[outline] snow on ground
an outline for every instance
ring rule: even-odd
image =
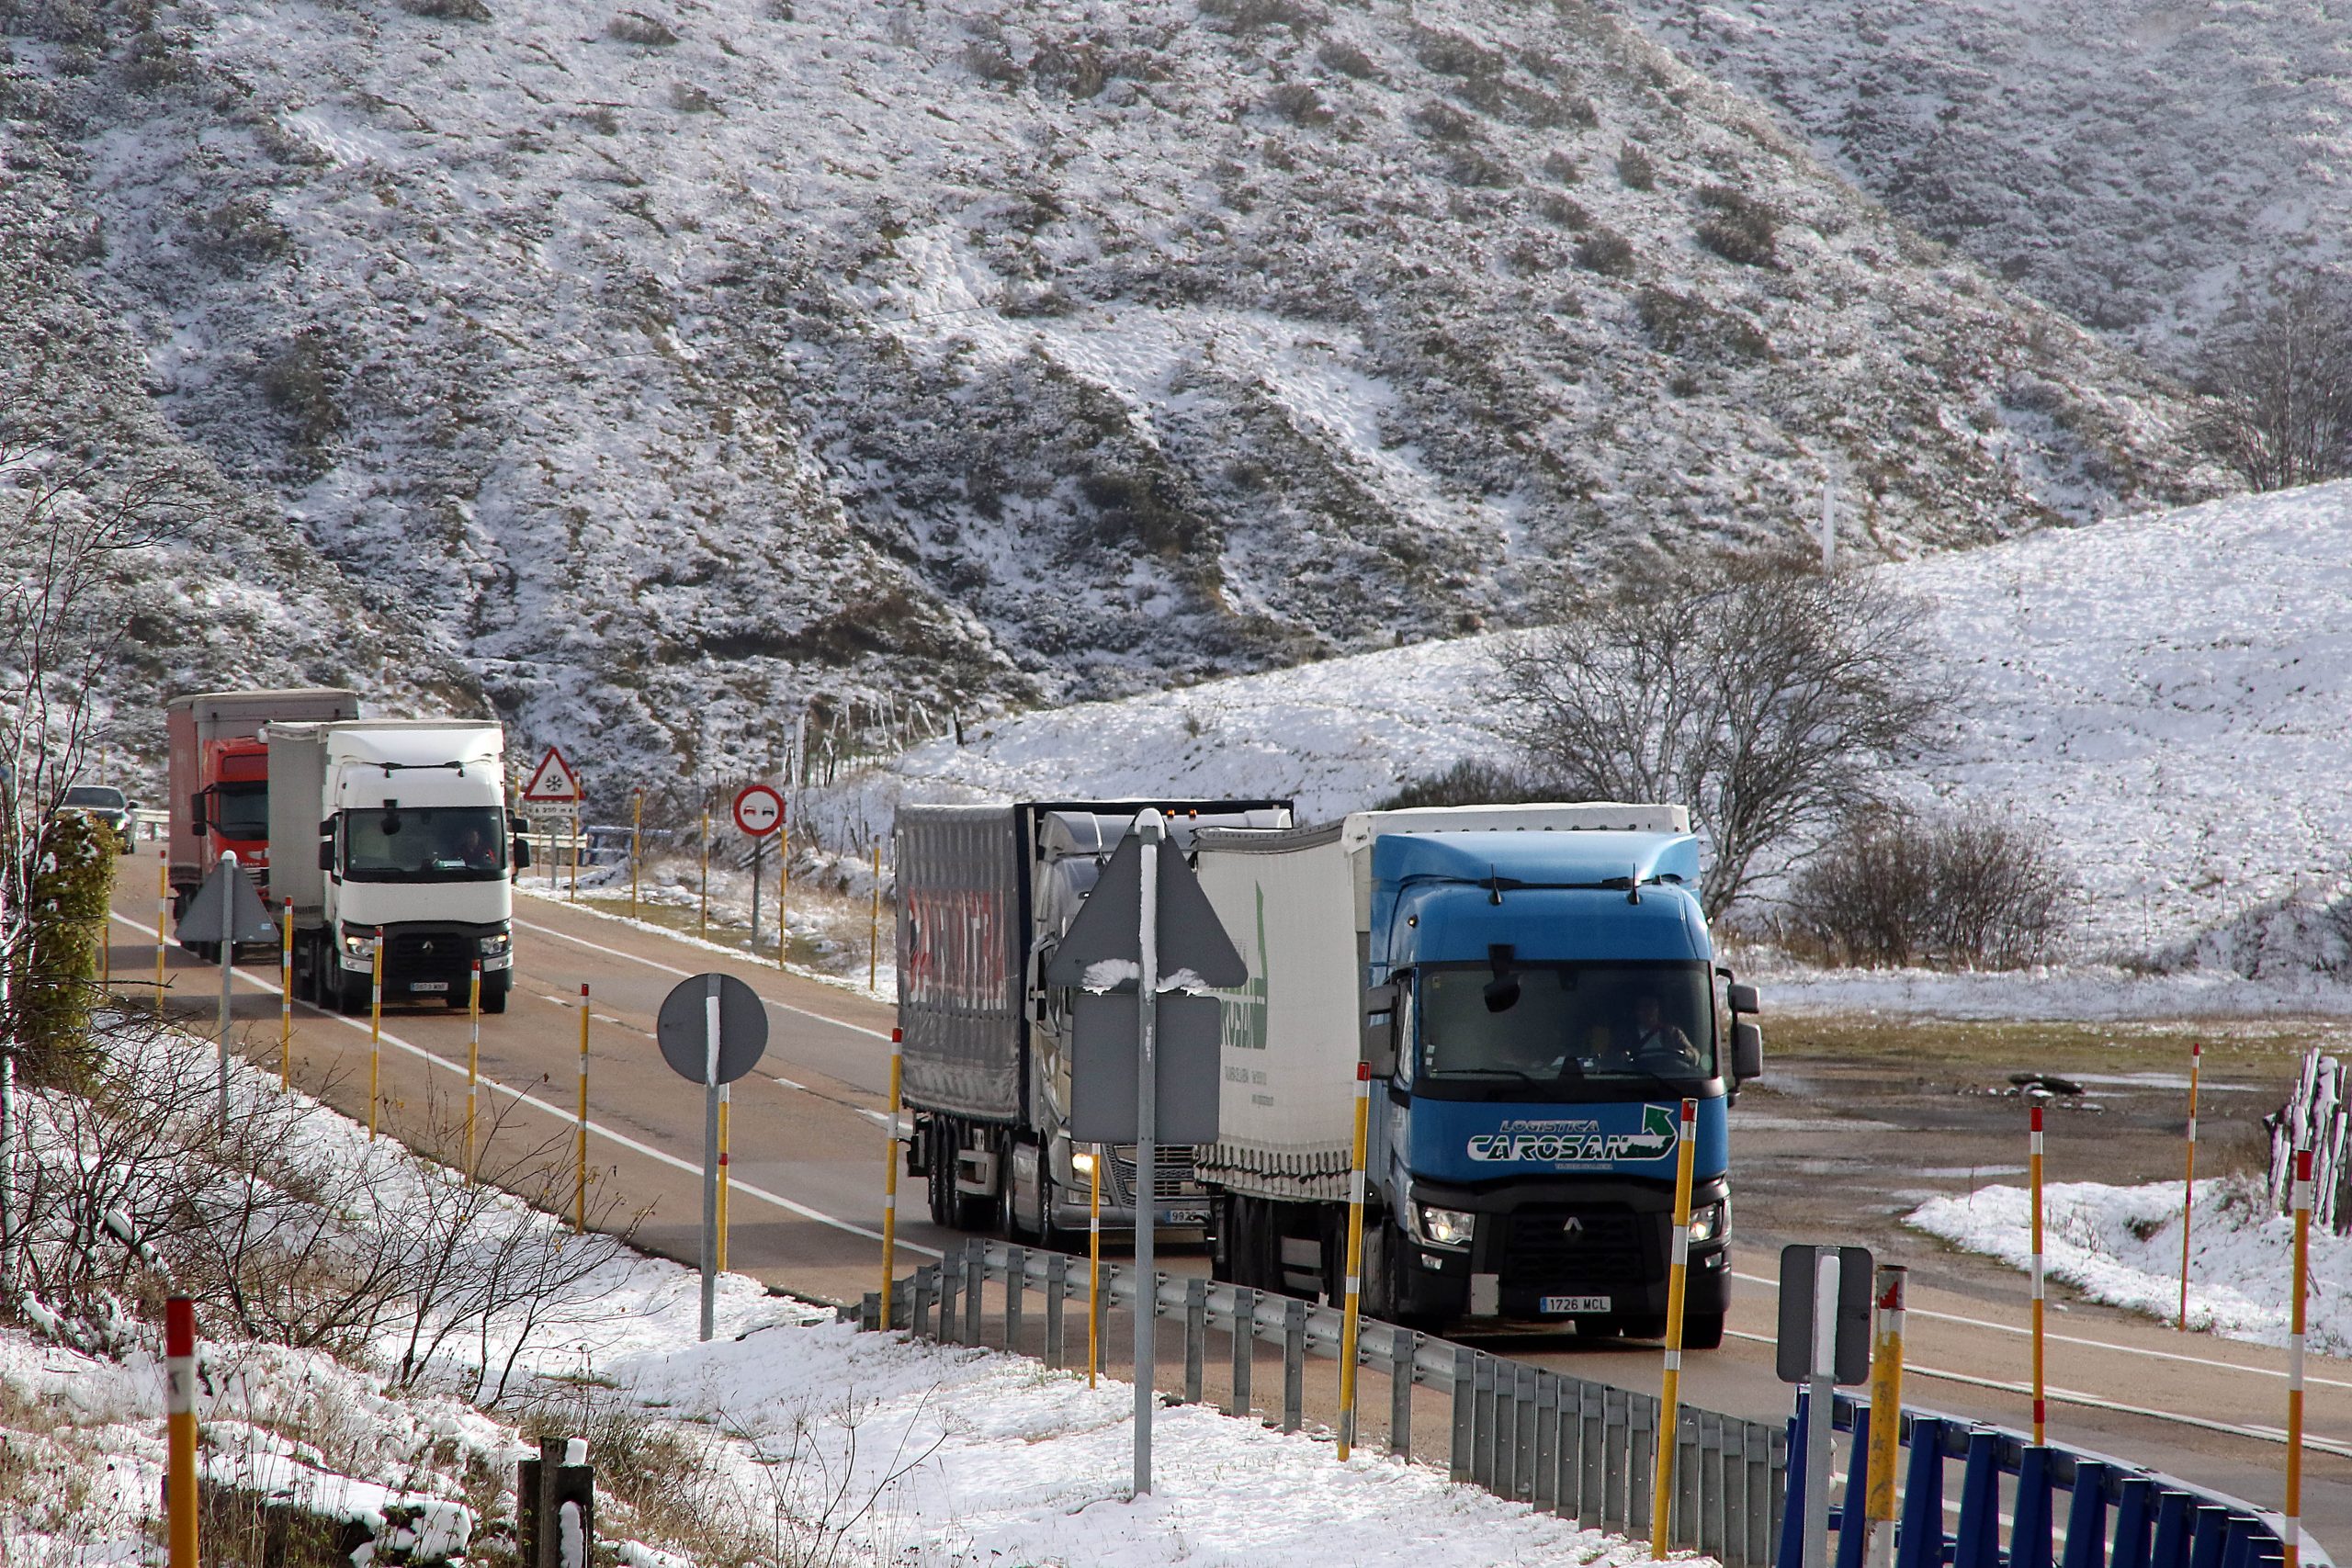
[[[2337,1005],[2340,981],[2312,987],[2309,971],[2344,968],[2344,890],[2352,826],[2344,721],[2352,679],[2352,481],[2156,513],[1878,568],[1930,605],[1929,628],[1967,687],[1945,752],[1911,767],[1901,784],[1916,801],[2005,805],[2048,821],[2070,853],[2082,887],[2073,958],[2138,965],[2159,959],[2212,971],[2168,988],[2086,969],[2074,973],[2086,1009],[2155,1006]],[[912,749],[862,788],[871,795],[1043,796],[1253,793],[1294,795],[1309,819],[1370,805],[1405,779],[1439,772],[1462,757],[1507,755],[1487,728],[1497,697],[1492,637],[1408,647],[1115,703],[1084,705],[995,722],[959,748],[944,740]],[[1959,1002],[2018,989],[2015,981],[1845,980],[1894,999],[1927,987]],[[2266,990],[2228,987],[2230,971],[2287,982]],[[2182,948],[2214,931],[2230,940]]]
[[[2045,1257],[2048,1272],[2094,1300],[2172,1319],[2178,1306],[2183,1189],[2178,1181],[2130,1187],[2064,1182],[2045,1187]],[[2233,1178],[2198,1182],[2192,1225],[2189,1318],[2192,1327],[2260,1344],[2285,1345],[2290,1322],[2292,1221],[2270,1212],[2258,1182]],[[2030,1193],[2020,1187],[1989,1186],[1964,1196],[1936,1198],[1905,1218],[1911,1226],[2023,1270],[2031,1252]],[[2315,1231],[2311,1240],[2308,1326],[2312,1349],[2335,1356],[2352,1350],[2352,1240]]]
[[[692,1511],[738,1541],[758,1537],[791,1560],[949,1563],[1206,1564],[1308,1561],[1439,1568],[1505,1563],[1632,1563],[1647,1547],[1589,1532],[1374,1451],[1338,1463],[1326,1434],[1285,1435],[1198,1406],[1165,1410],[1156,1426],[1154,1495],[1129,1501],[1131,1384],[1047,1371],[1024,1358],[854,1331],[829,1311],[775,1295],[741,1275],[719,1280],[717,1340],[698,1343],[695,1271],[626,1250],[555,1303],[519,1347],[519,1398],[488,1410],[447,1391],[518,1348],[514,1322],[447,1344],[438,1390],[408,1391],[322,1352],[220,1339],[218,1315],[199,1310],[198,1409],[209,1475],[378,1528],[401,1509],[413,1544],[458,1547],[507,1521],[475,1517],[467,1477],[511,1477],[526,1409],[630,1413],[680,1437]],[[0,1326],[0,1441],[45,1468],[29,1495],[0,1493],[0,1562],[125,1564],[144,1561],[138,1537],[161,1484],[163,1374],[154,1334],[141,1328],[120,1359],[89,1352]],[[386,1183],[455,1179],[415,1174],[352,1122],[298,1096],[302,1142],[380,1166]],[[277,1094],[267,1075],[237,1066],[236,1101]],[[639,1565],[679,1562],[638,1545],[622,1555]],[[605,1508],[599,1523],[626,1534],[627,1512]],[[388,1365],[400,1347],[387,1339],[374,1359]]]

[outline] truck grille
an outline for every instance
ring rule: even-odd
[[[460,983],[469,980],[471,961],[479,949],[479,940],[464,932],[443,931],[435,932],[395,932],[384,953],[387,985],[417,980],[443,980]]]
[[[1655,1271],[1647,1265],[1644,1218],[1624,1208],[1575,1209],[1545,1206],[1521,1210],[1511,1214],[1502,1271],[1506,1280],[1532,1285],[1634,1285],[1645,1282]]]
[[[1197,1181],[1194,1166],[1194,1150],[1189,1146],[1162,1146],[1158,1150],[1154,1196],[1161,1201],[1201,1195],[1203,1190]],[[1136,1179],[1136,1145],[1114,1145],[1110,1152],[1111,1194],[1120,1206],[1133,1205]]]

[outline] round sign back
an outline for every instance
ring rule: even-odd
[[[747,1075],[763,1056],[768,1034],[768,1020],[758,995],[739,977],[712,972],[689,977],[672,989],[662,1004],[657,1020],[657,1038],[664,1061],[679,1075],[694,1084],[729,1084]],[[708,1058],[707,1003],[715,986],[718,1005],[718,1044],[715,1080],[707,1077]]]

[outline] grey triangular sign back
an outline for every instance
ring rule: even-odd
[[[1247,983],[1248,969],[1200,886],[1195,873],[1171,842],[1163,841],[1158,860],[1158,970],[1163,977],[1189,969],[1209,987],[1230,989]],[[1140,964],[1141,840],[1132,832],[1123,839],[1046,966],[1047,984],[1082,986],[1088,967],[1105,961]]]
[[[245,944],[278,939],[279,931],[243,866],[225,860],[218,863],[191,899],[175,931],[180,942]]]

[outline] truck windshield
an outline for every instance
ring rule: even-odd
[[[503,811],[478,806],[348,809],[343,815],[343,875],[349,880],[367,882],[495,880],[506,874]]]
[[[1528,1098],[1523,1086],[1539,1085],[1544,1097],[1566,1098],[1708,1081],[1715,1076],[1712,995],[1708,967],[1702,964],[1531,964],[1497,971],[1487,965],[1424,968],[1419,980],[1417,1077],[1423,1081],[1507,1086],[1510,1098]]]
[[[260,841],[269,838],[266,781],[222,782],[213,786],[210,814],[216,832],[226,840]]]

